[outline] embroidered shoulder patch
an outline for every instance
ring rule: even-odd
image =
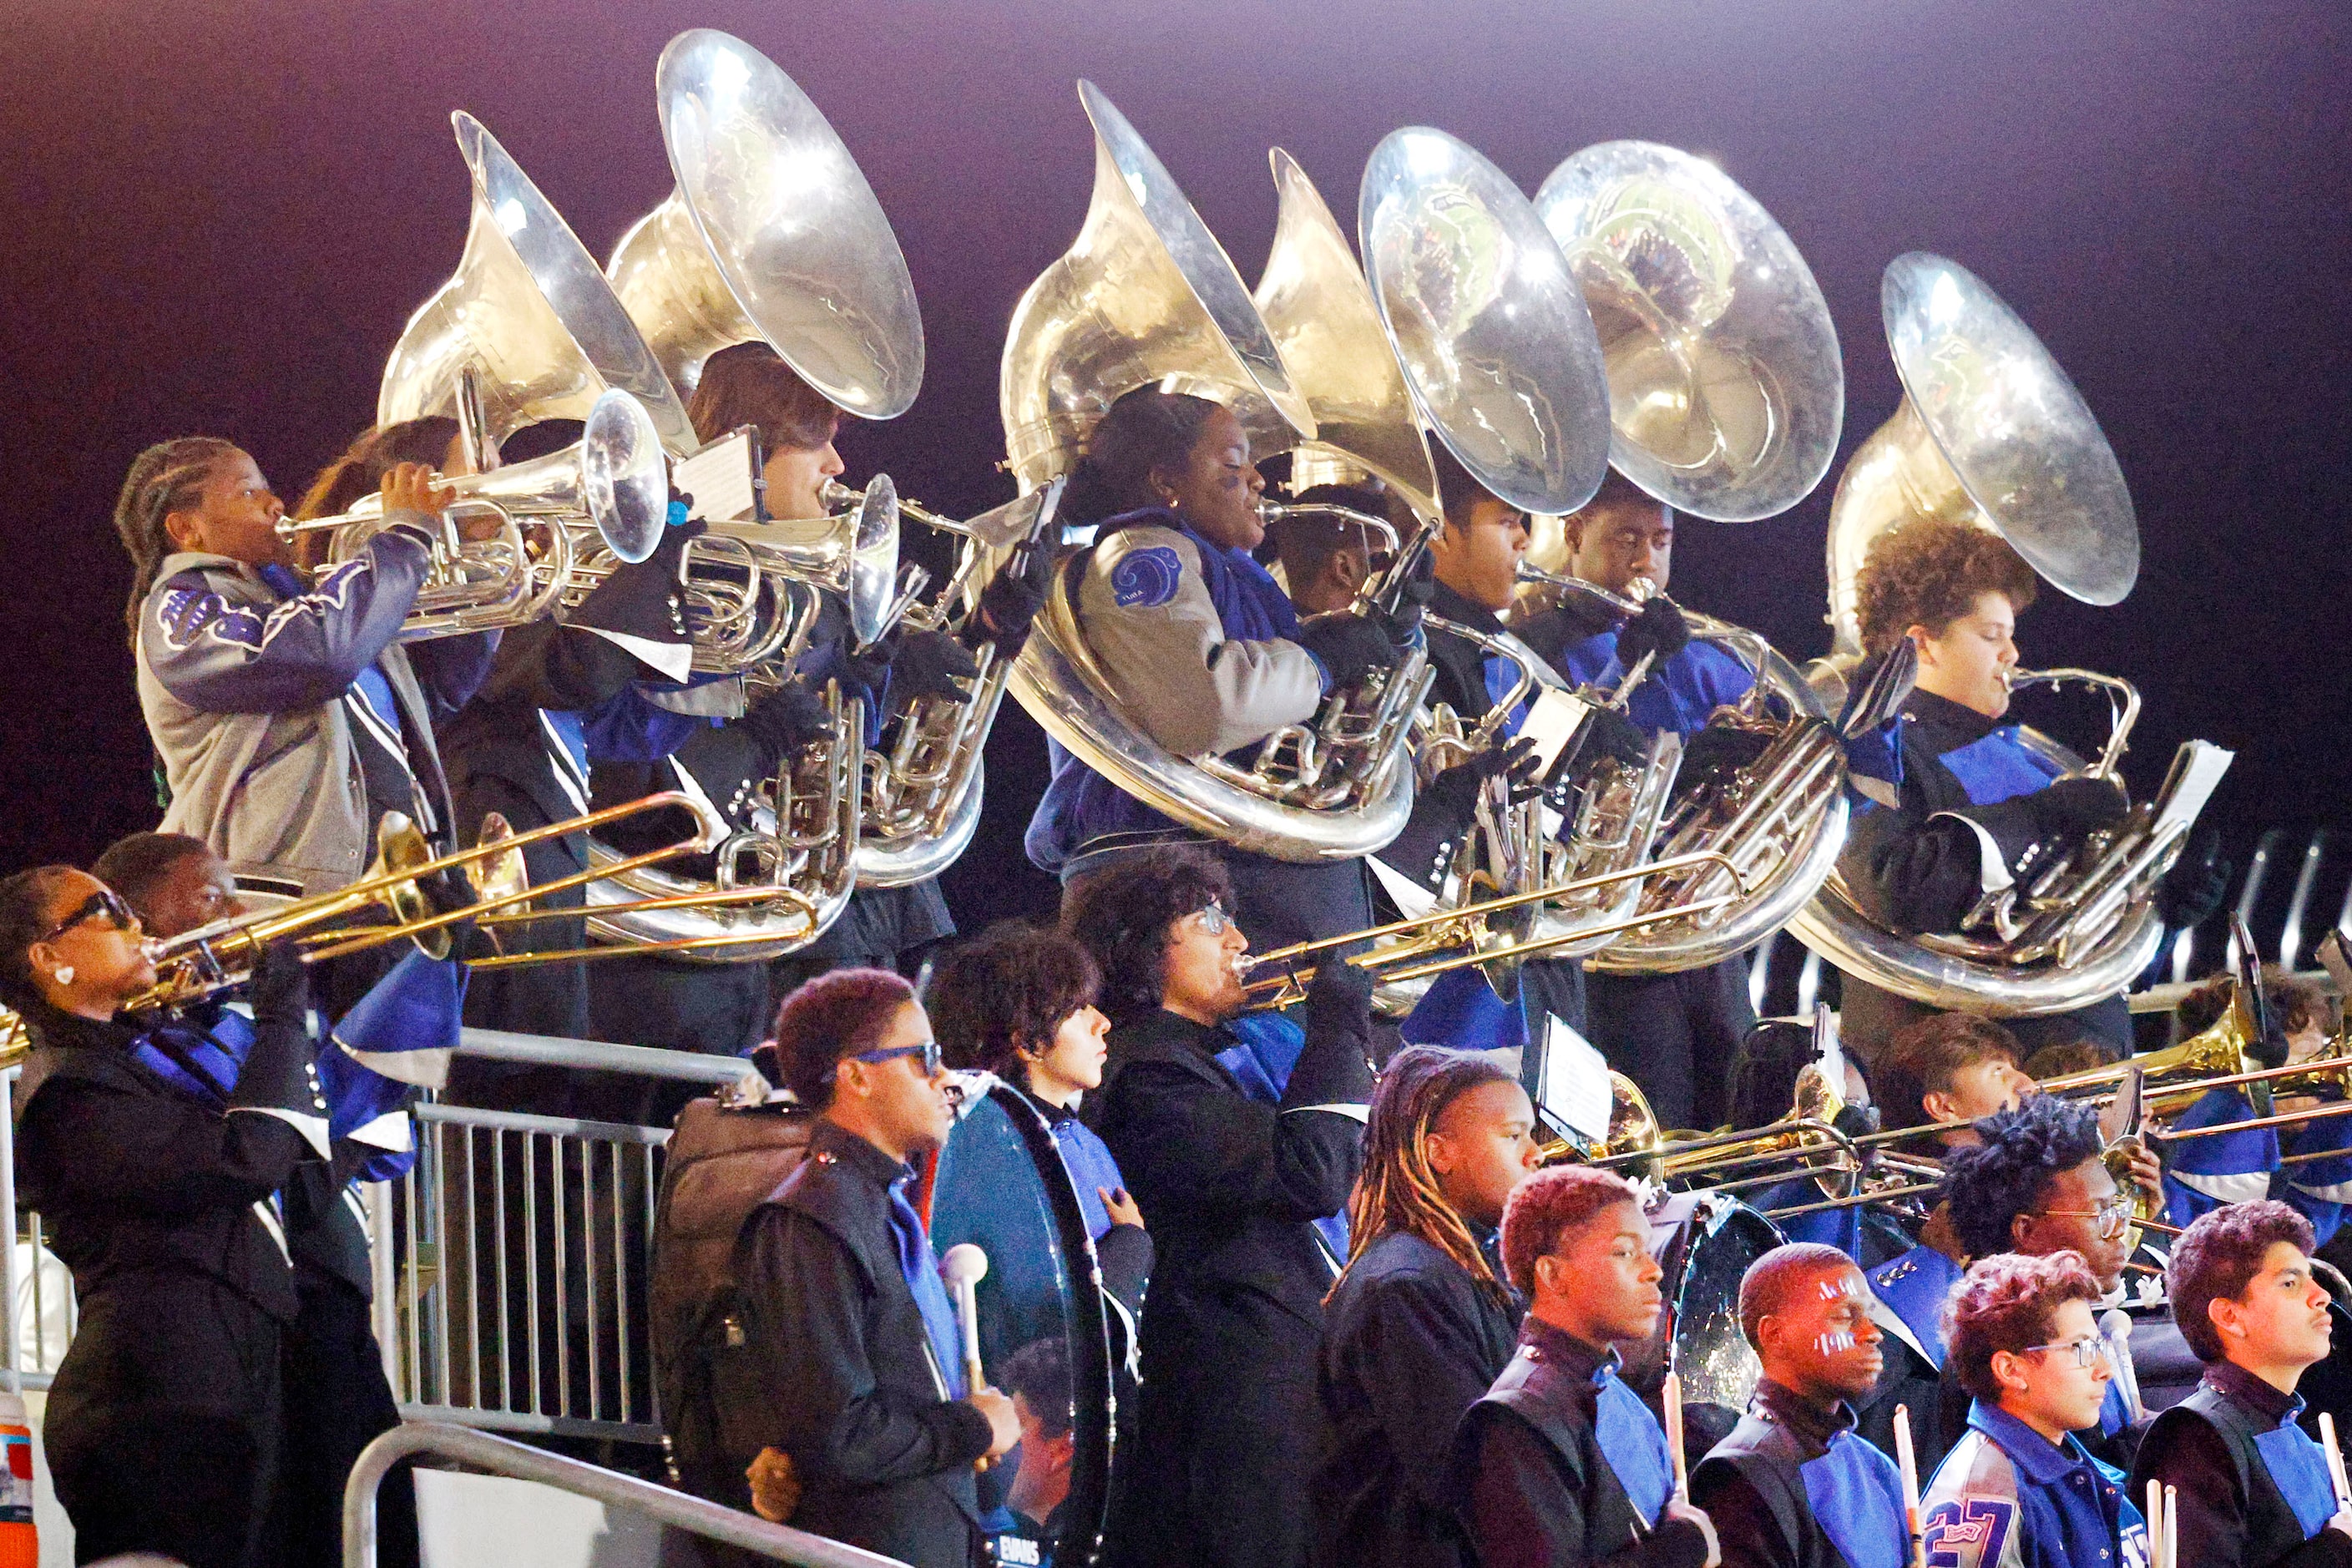
[[[1173,600],[1181,579],[1182,563],[1173,548],[1153,545],[1126,553],[1112,569],[1110,580],[1116,604],[1121,608],[1157,607]]]

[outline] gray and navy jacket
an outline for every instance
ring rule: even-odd
[[[1298,622],[1286,595],[1244,551],[1218,549],[1184,527],[1172,512],[1152,510],[1111,519],[1097,546],[1064,568],[1076,574],[1076,615],[1089,648],[1118,702],[1153,742],[1180,756],[1231,752],[1315,716],[1328,681],[1319,660],[1296,639]],[[1160,840],[1196,837],[1054,744],[1052,781],[1028,827],[1024,846],[1033,863],[1068,880],[1105,852]]]
[[[203,838],[234,870],[299,884],[304,893],[330,889],[357,878],[368,864],[373,824],[385,809],[404,809],[444,843],[451,812],[431,725],[457,712],[485,676],[498,640],[496,632],[436,639],[404,649],[394,642],[427,568],[432,536],[422,514],[400,512],[352,559],[326,573],[307,591],[282,567],[256,568],[220,555],[181,552],[166,558],[142,606],[135,640],[140,701],[172,795],[162,828]]]

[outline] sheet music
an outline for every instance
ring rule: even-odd
[[[673,485],[694,499],[688,516],[713,523],[753,521],[756,517],[751,433],[740,430],[709,445],[673,465]]]
[[[2200,739],[2185,742],[2176,755],[2154,827],[2159,829],[2177,822],[2184,830],[2193,824],[2234,760],[2234,752]]]
[[[1548,779],[1555,764],[1582,726],[1593,705],[1569,692],[1547,687],[1536,697],[1516,738],[1533,741],[1538,763],[1535,777]]]
[[[1555,1016],[1547,1016],[1544,1058],[1538,1102],[1558,1122],[1590,1142],[1598,1142],[1607,1136],[1612,1099],[1605,1059],[1580,1034]]]

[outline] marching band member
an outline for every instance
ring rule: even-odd
[[[1140,1310],[1153,1251],[1143,1219],[1106,1143],[1078,1115],[1083,1096],[1100,1088],[1108,1058],[1108,1019],[1097,1005],[1101,982],[1094,960],[1083,944],[1060,932],[1006,923],[951,950],[935,967],[927,994],[928,1013],[953,1065],[991,1072],[1021,1090],[1050,1125],[1096,1244],[1106,1288],[1132,1321]]]
[[[2330,1349],[2329,1295],[2309,1268],[2314,1237],[2309,1221],[2282,1202],[2258,1201],[2220,1208],[2195,1220],[2174,1244],[2167,1273],[2180,1331],[2207,1369],[2196,1392],[2158,1416],[2141,1446],[2132,1476],[2135,1494],[2152,1479],[2165,1484],[2179,1509],[2180,1540],[2195,1542],[2199,1561],[2264,1568],[2352,1564],[2352,1512],[2336,1500],[2322,1448],[2297,1426],[2305,1405],[2295,1388],[2306,1369],[2326,1359]]]
[[[2169,1223],[2184,1226],[2219,1205],[2268,1196],[2285,1202],[2307,1217],[2315,1229],[2315,1248],[2326,1247],[2341,1226],[2345,1205],[2352,1199],[2352,1120],[2338,1116],[2273,1128],[2261,1127],[2179,1142],[2165,1173]],[[2321,990],[2264,964],[2260,981],[2270,1021],[2284,1045],[2283,1067],[2310,1061],[2326,1049],[2337,1030],[2336,1010]],[[2262,1112],[2243,1088],[2210,1090],[2170,1122],[2175,1131],[2312,1110],[2323,1103],[2320,1094],[2276,1094]],[[2233,982],[2224,975],[2191,992],[2176,1012],[2179,1034],[2186,1038],[2215,1024],[2231,1006]]]
[[[1489,1392],[1469,1409],[1459,1428],[1450,1476],[1464,1522],[1481,1568],[1713,1568],[1721,1559],[1715,1530],[1706,1513],[1674,1493],[1674,1463],[1658,1421],[1618,1375],[1614,1342],[1638,1342],[1654,1333],[1663,1308],[1661,1267],[1649,1251],[1650,1228],[1634,1188],[1621,1177],[1589,1166],[1559,1166],[1538,1172],[1514,1192],[1502,1220],[1502,1252],[1510,1281],[1529,1301],[1517,1350]]]
[[[2110,1349],[2092,1316],[2103,1289],[2079,1254],[2063,1250],[2041,1258],[2003,1254],[1979,1259],[1955,1289],[1947,1312],[1952,1364],[1972,1400],[1965,1435],[1944,1458],[1921,1498],[1926,1561],[1956,1568],[2118,1568],[2147,1563],[2147,1539],[2142,1517],[2124,1490],[2124,1473],[2094,1458],[2075,1434],[2097,1426],[2111,1386]]]
[[[1978,1260],[2003,1252],[2035,1257],[2069,1252],[2095,1279],[2101,1302],[2118,1300],[2137,1233],[2132,1223],[2137,1194],[2119,1188],[2103,1158],[2104,1144],[2095,1108],[2053,1095],[2038,1095],[1976,1123],[1979,1145],[1954,1150],[1947,1159],[1942,1197],[1953,1235],[1968,1256]],[[2111,1384],[2093,1435],[2083,1441],[2117,1463],[2127,1462],[2136,1438],[2122,1386]],[[1962,1415],[1960,1393],[1978,1394],[1962,1380],[1963,1370],[1948,1352],[1942,1374],[1947,1387],[1943,1424],[1945,1440],[1956,1440]],[[2154,1155],[2135,1146],[2130,1162],[2136,1185],[2145,1194],[2160,1191],[2160,1170]]]
[[[1442,522],[1428,549],[1433,574],[1426,608],[1441,619],[1491,635],[1504,630],[1500,615],[1510,607],[1528,540],[1526,514],[1486,490],[1441,443],[1432,447],[1444,508]],[[1543,1017],[1552,1015],[1580,1031],[1587,1027],[1585,978],[1578,960],[1538,956],[1521,964],[1519,993],[1500,1033],[1464,1026],[1492,1009],[1486,980],[1472,970],[1440,977],[1403,1028],[1408,1038],[1433,1043],[1509,1047],[1541,1040]],[[1379,856],[1383,864],[1433,889],[1442,880],[1462,835],[1471,828],[1480,791],[1490,777],[1507,775],[1515,791],[1528,787],[1532,763],[1520,752],[1502,746],[1443,771],[1420,794],[1406,828]],[[1470,725],[1507,694],[1517,673],[1465,637],[1430,626],[1425,640],[1434,677],[1429,700],[1446,703]],[[1579,750],[1596,744],[1638,762],[1645,747],[1637,731],[1615,712],[1596,710],[1588,719],[1590,737]],[[1604,1053],[1647,1090],[1654,1077],[1652,1062],[1603,1043]],[[1526,715],[1520,710],[1506,719],[1501,734],[1515,737]],[[1525,1062],[1522,1081],[1540,1083],[1538,1061]]]
[[[1105,981],[1113,1029],[1103,1088],[1087,1100],[1086,1115],[1117,1160],[1151,1227],[1158,1260],[1141,1330],[1140,1436],[1125,1517],[1111,1521],[1110,1561],[1119,1564],[1211,1563],[1297,1568],[1307,1561],[1312,1520],[1308,1490],[1325,1425],[1313,1382],[1328,1295],[1346,1247],[1340,1220],[1359,1168],[1359,1119],[1370,1094],[1369,972],[1339,961],[1320,964],[1307,1002],[1303,1040],[1292,1030],[1287,1062],[1234,1027],[1248,1003],[1234,969],[1248,943],[1226,910],[1233,886],[1223,864],[1202,848],[1169,845],[1118,858],[1073,882],[1066,896],[1063,928],[1088,948]]]
[[[1906,637],[1918,649],[1918,681],[1906,703],[1899,809],[1866,806],[1857,811],[1841,868],[1864,912],[1901,932],[1953,931],[1982,894],[2007,887],[2038,845],[2074,839],[2122,820],[2127,806],[2120,788],[2101,777],[2058,777],[2053,765],[2019,742],[2015,728],[2000,723],[2010,705],[2008,678],[2020,658],[2013,637],[2018,616],[2033,602],[2038,583],[2032,568],[1999,535],[1958,521],[1915,518],[1874,540],[1856,581],[1864,655],[1880,658]],[[2010,1021],[2027,1056],[2044,1045],[2089,1035],[2114,1055],[2133,1049],[2129,1016],[2121,995],[2069,1012]],[[1842,1011],[1845,1037],[1868,1062],[1895,1031],[1927,1009],[1846,975]],[[2194,924],[2217,905],[2227,879],[2207,857],[2189,856],[2161,885],[2159,901],[2168,925]]]
[[[1645,579],[1656,592],[1639,614],[1622,622],[1569,597],[1553,608],[1514,622],[1519,636],[1570,680],[1611,689],[1647,655],[1652,666],[1626,703],[1625,717],[1646,734],[1671,730],[1688,740],[1700,734],[1716,708],[1740,700],[1755,683],[1745,665],[1710,643],[1693,639],[1679,609],[1664,595],[1671,574],[1675,514],[1612,469],[1591,503],[1565,520],[1571,575],[1622,596]],[[1727,1120],[1727,1094],[1738,1046],[1755,1022],[1745,959],[1736,955],[1711,965],[1666,974],[1591,974],[1586,980],[1587,1032],[1617,1068],[1635,1079],[1665,1126],[1716,1127]],[[1707,763],[1703,746],[1685,756],[1683,777],[1694,777]]]
[[[1937,1152],[1980,1142],[1973,1123],[1996,1112],[2011,1110],[2035,1091],[2034,1081],[2021,1069],[2021,1052],[2014,1035],[2001,1022],[1968,1014],[1934,1014],[1909,1023],[1894,1036],[1874,1070],[1889,1128],[1917,1126]]]
[[[287,1400],[280,1528],[289,1562],[329,1565],[341,1561],[342,1491],[352,1465],[367,1443],[400,1421],[369,1312],[373,1291],[369,1240],[355,1184],[395,1179],[415,1164],[415,1145],[405,1110],[415,1089],[373,1072],[332,1037],[316,1051],[320,1081],[328,1105],[329,1160],[300,1164],[278,1197],[299,1309],[283,1335]],[[139,834],[116,842],[93,865],[93,875],[123,896],[150,938],[169,939],[218,919],[245,913],[231,872],[202,841],[178,835]],[[238,1075],[256,1038],[253,1023],[226,1005],[211,1002],[183,1010],[176,1020],[206,1037],[178,1067],[200,1092],[213,1083],[212,1073]],[[413,1563],[416,1552],[413,1496],[402,1472],[388,1479],[378,1526],[387,1557]],[[446,987],[404,985],[388,976],[371,995],[388,995],[396,985],[404,1000],[447,1002],[428,1050],[456,1027],[456,994]],[[366,997],[336,1026],[340,1037],[360,1026],[370,1004]]]
[[[1391,1057],[1380,1076],[1366,1129],[1364,1164],[1349,1210],[1353,1258],[1325,1305],[1327,1327],[1318,1382],[1332,1436],[1316,1475],[1316,1562],[1460,1568],[1465,1544],[1444,1486],[1454,1429],[1509,1362],[1522,1312],[1494,1257],[1496,1234],[1510,1194],[1536,1166],[1535,1115],[1527,1094],[1508,1074],[1484,1056],[1412,1046]]]
[[[1150,737],[1173,753],[1231,752],[1315,715],[1326,697],[1394,662],[1407,629],[1383,616],[1330,616],[1302,628],[1290,599],[1249,553],[1265,536],[1257,501],[1265,481],[1251,463],[1247,436],[1231,412],[1206,399],[1142,387],[1120,396],[1096,427],[1061,503],[1065,522],[1101,524],[1077,590],[1077,612],[1090,647]],[[1024,842],[1031,860],[1066,883],[1118,853],[1193,837],[1055,745],[1053,779],[1033,816]],[[1361,930],[1371,924],[1369,893],[1360,862],[1297,865],[1224,849],[1253,936],[1264,949]]]
[[[314,1079],[305,973],[291,948],[271,948],[252,985],[253,1042],[240,1067],[202,1087],[187,1067],[212,1045],[200,1030],[117,1021],[121,1005],[155,981],[138,918],[112,889],[72,868],[44,867],[0,881],[0,1000],[21,1014],[34,1046],[16,1091],[17,1190],[46,1221],[55,1251],[74,1273],[80,1323],[48,1393],[42,1439],[48,1468],[85,1562],[131,1552],[160,1554],[197,1568],[247,1568],[277,1561],[268,1529],[283,1486],[284,1433],[281,1345],[299,1306],[277,1196],[303,1165],[325,1158],[328,1112]]]
[[[131,466],[114,518],[135,570],[128,611],[141,703],[172,794],[162,827],[204,838],[236,870],[293,883],[297,891],[322,890],[354,879],[368,863],[376,820],[397,809],[446,845],[449,805],[431,724],[458,709],[482,680],[497,642],[496,633],[439,638],[404,647],[394,641],[425,572],[440,510],[448,500],[422,464],[397,464],[383,479],[385,524],[352,559],[306,585],[277,526],[284,510],[250,457],[226,441],[194,437],[147,448]]]
[[[1746,1415],[1691,1475],[1693,1499],[1713,1521],[1727,1568],[1888,1568],[1900,1562],[1906,1528],[1901,1480],[1894,1461],[1857,1434],[1853,1401],[1869,1393],[1880,1372],[1879,1331],[1869,1315],[1870,1289],[1851,1259],[1832,1247],[1800,1243],[1775,1247],[1748,1267],[1740,1284],[1738,1306],[1742,1333],[1761,1360],[1761,1376]]]
[[[1375,569],[1375,549],[1366,528],[1344,519],[1311,514],[1283,517],[1268,530],[1281,569],[1282,585],[1301,617],[1349,609]],[[1371,485],[1323,484],[1298,492],[1289,503],[1297,507],[1335,506],[1378,517],[1392,517],[1389,495]]]
[[[606,702],[639,679],[662,679],[684,669],[687,654],[677,574],[680,551],[700,525],[666,530],[660,546],[644,563],[620,564],[575,610],[502,633],[491,667],[475,695],[435,730],[459,833],[470,842],[490,812],[521,833],[587,812],[587,780],[573,712]],[[299,520],[339,515],[380,486],[386,472],[404,461],[431,465],[446,474],[463,473],[466,459],[455,418],[431,416],[367,431],[317,477],[294,515]],[[572,962],[473,975],[466,998],[467,1021],[479,1026],[577,1038],[590,1030],[585,965]],[[561,1114],[572,1111],[551,1070],[467,1060],[456,1063],[452,1098],[463,1103]],[[527,845],[520,852],[532,883],[548,884],[587,868],[583,837],[572,834]],[[584,919],[512,927],[500,940],[506,952],[552,951],[580,947],[586,942]],[[562,421],[520,432],[510,444],[547,445],[572,422]],[[541,908],[581,908],[585,890],[572,888],[545,896]]]
[[[785,999],[775,1024],[777,1054],[794,1095],[819,1112],[806,1158],[744,1224],[733,1266],[743,1319],[740,1352],[723,1355],[716,1373],[722,1443],[762,1477],[780,1468],[767,1449],[787,1457],[799,1490],[794,1526],[925,1568],[967,1568],[980,1560],[974,1463],[1007,1453],[1022,1436],[1012,1400],[992,1387],[966,1389],[957,1325],[928,1237],[908,1192],[915,1159],[940,1146],[954,1123],[936,1042],[909,984],[888,971],[839,970],[808,983]]]

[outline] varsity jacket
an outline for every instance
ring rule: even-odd
[[[1971,1407],[1966,1434],[1946,1457],[1921,1500],[1926,1560],[1943,1568],[2147,1568],[2148,1551],[2144,1519],[2125,1493],[2123,1474],[2094,1458],[2070,1433],[2063,1447],[2053,1445],[2012,1415],[1979,1401]]]
[[[161,827],[204,839],[234,870],[298,880],[305,892],[331,889],[359,877],[372,855],[369,785],[354,725],[383,723],[353,688],[370,669],[378,672],[396,710],[398,735],[382,738],[413,776],[420,825],[433,833],[449,821],[448,797],[431,725],[457,712],[485,676],[498,640],[496,632],[430,640],[405,649],[394,642],[428,565],[431,534],[421,514],[398,512],[353,559],[327,573],[307,593],[281,568],[257,569],[220,555],[184,552],[167,556],[143,605],[135,641],[140,702],[173,797]]]

